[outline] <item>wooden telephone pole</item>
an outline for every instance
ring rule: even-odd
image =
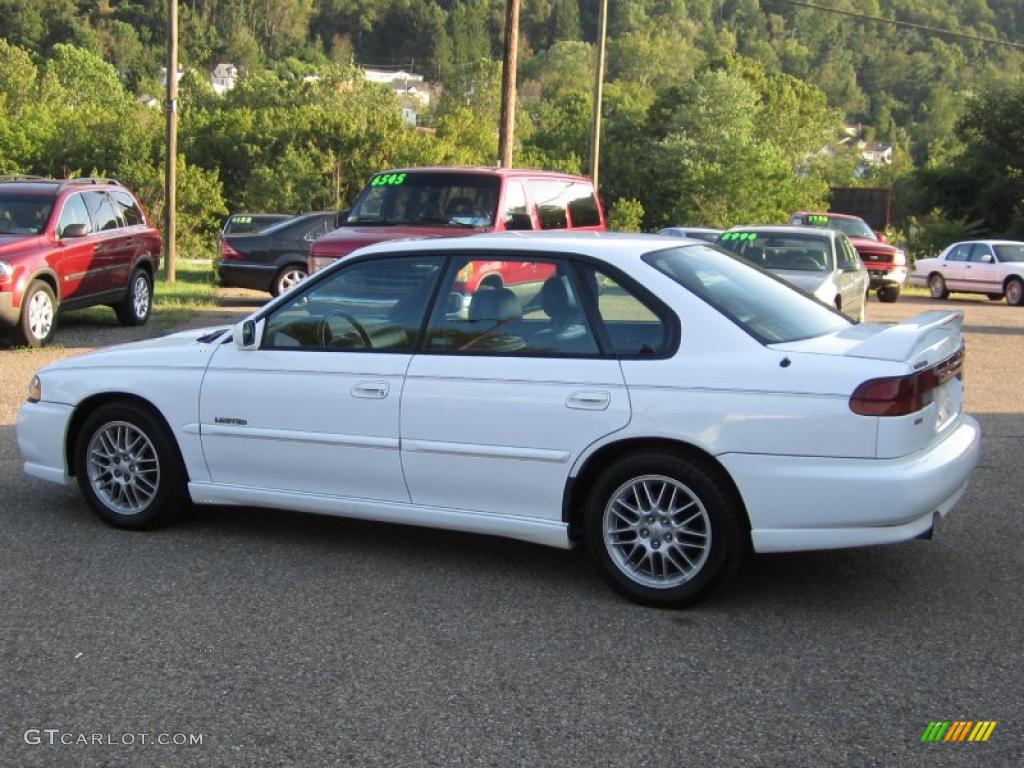
[[[515,113],[519,19],[520,0],[507,0],[506,7],[505,32],[502,78],[502,95],[499,134],[499,159],[498,163],[500,167],[510,167],[512,163],[513,140]]]
[[[592,102],[592,126],[590,168],[590,174],[595,190],[599,190],[599,175],[602,105],[603,97],[603,80],[605,61],[607,22],[608,0],[601,0],[599,14],[598,46]]]
[[[176,278],[176,250],[175,246],[176,204],[176,154],[177,132],[177,103],[178,83],[177,79],[178,59],[178,15],[177,0],[168,0],[168,37],[166,111],[165,213],[164,242],[165,276],[168,282],[174,282]]]

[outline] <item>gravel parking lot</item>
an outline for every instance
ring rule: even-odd
[[[895,321],[935,307],[964,310],[968,342],[965,402],[984,427],[984,458],[965,497],[932,540],[870,549],[755,558],[727,590],[690,611],[658,611],[629,604],[609,591],[579,555],[500,539],[264,510],[206,507],[175,527],[148,533],[117,531],[99,521],[75,492],[23,476],[12,425],[34,369],[60,356],[153,333],[63,322],[55,350],[0,350],[0,724],[0,765],[590,766],[1019,765],[1024,761],[1024,702],[1022,698],[1024,450],[1024,310],[979,299],[939,302],[907,296],[894,305],[869,304],[869,321]],[[920,743],[921,733],[931,720],[998,720],[987,743]],[[237,294],[217,317],[197,318],[196,324],[229,320],[258,301]],[[155,744],[161,734],[201,735],[201,745]],[[60,745],[64,741],[100,734],[104,743]],[[864,504],[886,503],[864,488]],[[39,744],[25,743],[28,730],[39,729]],[[60,729],[52,746],[44,729]]]

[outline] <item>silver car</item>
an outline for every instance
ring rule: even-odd
[[[831,305],[855,322],[864,322],[870,275],[846,234],[839,231],[801,226],[774,226],[756,227],[733,227],[718,238],[717,245],[766,270],[770,271],[826,304]]]
[[[985,294],[990,300],[997,301],[1005,298],[1008,305],[1024,306],[1024,242],[996,240],[979,240],[955,243],[949,246],[937,257],[918,260],[910,277],[912,283],[927,286],[933,299],[946,299],[952,291]]]

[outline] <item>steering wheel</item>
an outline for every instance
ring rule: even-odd
[[[336,316],[340,317],[349,323],[358,334],[362,343],[363,348],[372,349],[372,342],[365,329],[351,314],[340,310],[332,310],[322,317],[319,322],[317,328],[317,338],[321,347],[326,348],[328,344],[327,333],[329,329],[328,321],[332,317]]]
[[[803,255],[794,259],[791,266],[797,269],[803,269],[817,271],[821,269],[821,264],[811,256]]]

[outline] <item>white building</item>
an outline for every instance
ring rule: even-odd
[[[239,74],[237,67],[230,63],[219,63],[210,71],[210,80],[211,86],[217,94],[222,95],[228,91],[235,87]]]

